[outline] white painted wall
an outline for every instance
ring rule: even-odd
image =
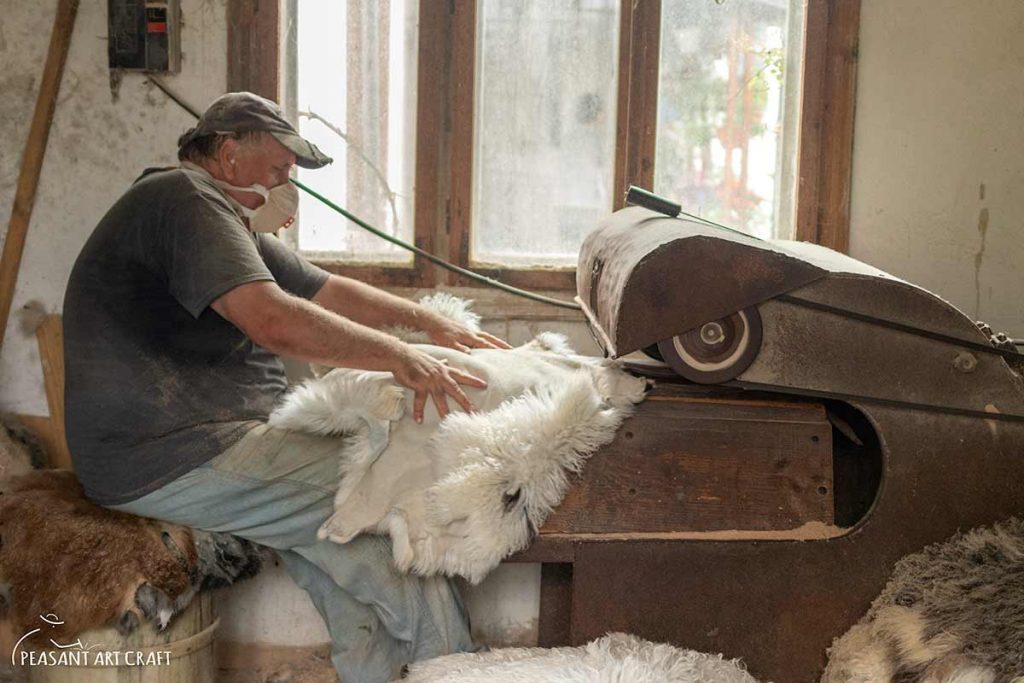
[[[1024,337],[1024,273],[1024,161],[1024,3],[1014,0],[863,0],[851,222],[851,252],[856,257],[935,291],[966,311],[1016,335]],[[58,311],[73,260],[96,222],[145,166],[174,163],[175,137],[192,123],[189,116],[136,75],[126,75],[117,98],[111,95],[106,64],[106,1],[84,0],[78,17],[13,307],[34,299]],[[0,0],[0,218],[9,218],[18,168],[42,69],[56,0]],[[224,90],[226,82],[226,0],[182,0],[185,19],[182,74],[167,78],[169,84],[201,107]],[[536,565],[505,567],[467,596],[476,631],[493,642],[527,643],[535,637],[538,573]],[[312,619],[319,618],[304,595],[284,589],[268,605],[280,598],[292,611],[289,623],[276,624],[267,610],[256,613],[251,603],[228,606],[224,631],[236,639],[280,643],[319,642],[324,633]],[[47,413],[35,343],[12,322],[0,358],[0,410],[43,415]],[[492,320],[487,327],[517,344],[541,329],[554,327],[568,332],[581,349],[594,349],[581,324]],[[281,577],[268,574],[263,585],[280,584]]]
[[[273,562],[267,562],[256,576],[231,587],[217,590],[217,608],[221,621],[217,634],[218,639],[235,643],[260,643],[284,646],[312,646],[330,642],[330,636],[325,624],[308,594],[291,579],[282,561],[275,556]]]
[[[1018,337],[1024,337],[1024,53],[1024,4],[1018,0],[862,0],[852,185],[851,255],[931,290],[973,317]]]
[[[126,75],[116,97],[111,92],[107,62],[106,0],[83,0],[80,5],[49,140],[12,309],[14,313],[28,301],[39,300],[48,310],[59,311],[74,258],[100,218],[146,166],[176,165],[176,137],[193,124],[191,117],[137,74]],[[0,0],[0,159],[0,212],[5,230],[11,211],[19,167],[45,61],[57,0]],[[202,107],[226,88],[226,0],[181,0],[187,29],[182,34],[182,72],[166,80]],[[0,357],[0,411],[45,415],[47,410],[35,338],[24,334],[12,318]]]

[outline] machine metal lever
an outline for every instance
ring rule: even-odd
[[[668,216],[674,218],[680,215],[682,209],[681,205],[674,203],[667,199],[635,185],[630,185],[626,193],[625,199],[626,203],[639,206]]]

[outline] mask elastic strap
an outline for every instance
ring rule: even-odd
[[[269,201],[269,190],[260,184],[254,184],[248,187],[239,187],[213,177],[205,168],[189,161],[182,161],[180,165],[184,168],[198,172],[206,176],[222,190],[231,190],[243,192],[250,192],[261,195],[265,203],[256,209],[249,208],[243,205],[224,191],[222,193],[236,211],[244,217],[250,220],[255,216],[257,211]]]

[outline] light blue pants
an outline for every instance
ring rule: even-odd
[[[332,661],[343,683],[377,683],[398,679],[404,664],[453,652],[474,650],[465,609],[455,586],[443,577],[422,578],[402,574],[393,567],[390,543],[384,536],[363,535],[344,545],[316,538],[317,530],[333,511],[333,498],[339,482],[339,458],[345,439],[317,436],[263,426],[257,426],[231,448],[202,465],[141,498],[110,508],[210,531],[227,532],[276,549],[293,580],[310,594],[332,637]]]

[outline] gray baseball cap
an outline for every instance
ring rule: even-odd
[[[305,168],[316,169],[332,163],[333,159],[322,152],[312,143],[302,137],[286,119],[278,105],[270,100],[249,92],[233,92],[221,96],[212,102],[200,118],[197,125],[179,138],[179,149],[197,138],[218,133],[239,133],[262,131],[269,133],[296,156],[296,164]]]

